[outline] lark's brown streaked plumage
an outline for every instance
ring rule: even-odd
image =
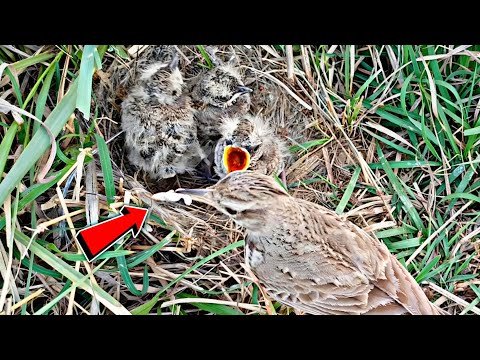
[[[244,85],[241,74],[237,66],[235,56],[225,63],[216,57],[215,53],[215,49],[208,48],[213,63],[215,67],[200,75],[194,84],[191,93],[194,108],[199,111],[195,113],[199,141],[207,152],[211,151],[220,137],[219,128],[221,117],[226,116],[243,115],[249,111],[251,102],[250,93],[252,90]]]
[[[385,245],[349,221],[343,220],[334,212],[311,202],[291,197],[271,177],[249,171],[235,171],[205,191],[197,189],[189,193],[201,193],[205,196],[193,196],[195,200],[207,202],[231,218],[246,229],[246,262],[271,296],[278,301],[309,314],[448,314],[429,301],[425,294],[409,273],[389,251]],[[190,190],[177,190],[188,194]]]
[[[215,171],[221,179],[226,176],[227,172],[223,160],[223,156],[226,146],[238,147],[247,150],[250,154],[250,165],[247,169],[267,175],[278,175],[283,169],[285,165],[285,160],[288,155],[288,149],[286,144],[282,139],[275,135],[274,130],[265,119],[259,116],[254,116],[247,114],[242,116],[224,117],[219,129],[222,136],[217,143],[215,150]]]
[[[190,98],[183,93],[183,78],[178,66],[178,57],[174,56],[170,64],[158,62],[151,64],[146,68],[122,105],[122,128],[125,132],[125,138],[130,162],[149,173],[152,177],[157,179],[168,178],[188,171],[192,171],[205,156],[198,142],[194,113]]]

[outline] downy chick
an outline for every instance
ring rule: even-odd
[[[235,56],[225,64],[216,57],[213,49],[208,49],[213,63],[216,66],[200,76],[194,85],[191,94],[194,108],[198,110],[195,115],[197,124],[198,138],[207,155],[211,152],[220,136],[219,130],[220,120],[223,116],[243,115],[249,111],[251,102],[250,94],[252,89],[245,86],[236,63]]]
[[[197,130],[194,118],[194,110],[191,105],[191,99],[183,93],[183,77],[178,67],[178,55],[175,55],[170,63],[157,62],[148,66],[143,72],[125,100],[122,104],[122,128],[125,132],[125,138],[130,162],[147,172],[153,178],[158,179],[169,178],[187,171],[192,171],[205,156],[199,144],[197,136]]]
[[[217,143],[215,150],[215,171],[221,179],[232,171],[249,169],[267,175],[277,175],[284,169],[286,157],[288,156],[288,149],[286,143],[279,137],[275,135],[274,130],[264,118],[247,114],[243,116],[224,117],[219,130],[222,136]]]

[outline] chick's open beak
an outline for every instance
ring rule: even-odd
[[[223,155],[223,162],[228,174],[234,171],[245,170],[249,167],[250,163],[250,155],[248,151],[244,149],[239,147],[234,147],[230,145],[225,147]]]

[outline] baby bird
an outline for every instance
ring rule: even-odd
[[[240,72],[236,66],[234,57],[225,64],[216,57],[213,50],[209,49],[210,57],[215,67],[200,76],[193,86],[191,93],[194,108],[198,110],[195,116],[197,125],[198,137],[200,142],[205,149],[212,150],[216,142],[220,136],[219,130],[220,120],[222,116],[229,115],[240,115],[245,114],[249,111],[251,102],[250,93],[254,90],[244,85]]]
[[[279,302],[310,314],[448,314],[430,302],[421,288],[410,274],[390,252],[384,244],[349,221],[343,220],[334,212],[310,202],[292,197],[271,177],[251,171],[235,171],[207,189],[181,189],[176,191],[185,194],[192,194],[192,199],[209,204],[230,217],[239,225],[246,229],[246,262],[270,295]]]
[[[215,150],[215,172],[222,178],[232,171],[249,169],[267,175],[278,175],[283,169],[285,165],[285,159],[288,154],[288,149],[286,143],[274,134],[274,129],[261,117],[247,114],[243,116],[224,117],[219,128],[221,137],[217,143]]]
[[[183,77],[178,67],[178,55],[175,55],[170,63],[155,62],[147,67],[140,76],[138,81],[122,104],[122,128],[125,132],[126,145],[129,149],[128,157],[131,163],[146,171],[153,178],[160,179],[169,178],[187,171],[192,171],[205,156],[197,139],[197,130],[194,118],[194,110],[191,105],[191,99],[182,93],[183,85]]]

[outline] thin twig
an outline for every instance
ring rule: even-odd
[[[470,307],[472,312],[473,312],[478,315],[480,315],[480,309],[476,307],[471,305],[471,304],[455,295],[444,289],[443,289],[437,285],[427,281],[425,281],[430,287],[442,295],[453,301],[458,304],[464,307]]]
[[[293,50],[293,46],[291,45],[286,45],[285,47],[286,51],[287,67],[287,76],[288,80],[292,83],[294,82],[294,67]]]

